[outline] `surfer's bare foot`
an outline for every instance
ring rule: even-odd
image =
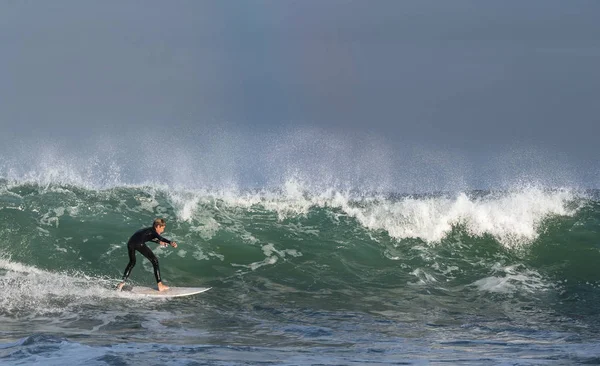
[[[125,284],[125,282],[122,282],[118,284],[117,287],[117,291],[123,290],[122,289]]]
[[[161,283],[163,282],[158,282],[157,284],[159,292],[160,291],[164,291],[169,289],[169,287],[163,284]]]

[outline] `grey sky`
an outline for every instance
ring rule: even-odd
[[[255,142],[275,131],[320,131],[327,136],[362,135],[386,142],[385,153],[392,169],[408,144],[414,147],[412,155],[427,154],[459,157],[451,164],[469,163],[468,185],[478,185],[489,163],[502,165],[505,157],[520,160],[520,153],[534,151],[536,156],[522,163],[532,169],[541,161],[567,167],[587,186],[600,186],[597,137],[600,127],[600,1],[336,1],[0,1],[0,141],[12,141],[30,136],[73,141],[101,136],[132,136],[140,130],[162,129],[161,136],[199,136],[223,122],[242,136],[228,139],[243,140],[246,132],[252,134]],[[171,143],[184,141],[173,137]]]

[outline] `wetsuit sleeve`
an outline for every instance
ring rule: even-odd
[[[155,238],[151,239],[152,241],[157,242],[161,241],[166,243],[171,244],[171,241],[161,236],[155,232]]]

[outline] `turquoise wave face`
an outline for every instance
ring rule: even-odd
[[[444,307],[460,306],[466,301],[551,301],[558,304],[563,299],[588,300],[597,296],[598,275],[595,269],[600,258],[598,254],[600,207],[594,192],[583,193],[566,190],[546,190],[532,187],[514,191],[461,193],[449,195],[391,196],[330,191],[309,194],[296,185],[277,191],[236,192],[181,191],[158,187],[126,186],[98,190],[74,186],[3,182],[0,191],[1,276],[18,287],[34,271],[54,281],[76,281],[86,288],[109,289],[119,280],[128,261],[125,244],[134,230],[151,225],[153,218],[162,217],[168,221],[164,236],[178,242],[178,248],[163,248],[150,244],[160,261],[161,271],[168,284],[183,286],[207,285],[235,292],[250,292],[290,301],[318,301],[322,299],[347,306],[381,306],[386,303],[419,299],[424,296]],[[138,254],[138,263],[130,279],[134,283],[150,285],[154,282],[150,263]],[[368,299],[360,302],[352,301],[357,296]]]
[[[395,287],[400,283],[440,283],[451,286],[473,286],[499,293],[548,286],[542,279],[550,273],[565,280],[596,281],[594,268],[600,211],[592,193],[526,188],[518,191],[461,193],[450,196],[432,195],[395,197],[337,192],[307,193],[296,187],[274,192],[211,192],[170,190],[158,187],[117,187],[105,190],[68,186],[4,182],[0,191],[0,232],[4,257],[13,261],[49,271],[80,271],[92,276],[119,277],[127,261],[125,243],[135,230],[150,225],[155,216],[167,219],[165,236],[180,243],[177,249],[152,247],[160,259],[163,271],[167,279],[188,284],[199,278],[217,281],[246,274],[257,274],[297,289],[354,289]],[[146,283],[152,280],[148,263],[142,260],[132,279]]]

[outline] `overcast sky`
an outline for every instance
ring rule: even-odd
[[[132,136],[139,130],[161,129],[160,138],[173,134],[202,135],[209,127],[224,123],[241,134],[291,130],[322,131],[326,136],[363,135],[386,142],[385,153],[393,155],[409,144],[423,150],[434,149],[444,156],[446,150],[468,161],[473,177],[482,174],[485,164],[528,151],[546,156],[531,159],[524,165],[560,159],[559,170],[568,165],[585,185],[600,186],[598,157],[600,122],[600,1],[396,1],[198,1],[1,1],[0,7],[0,141],[9,142],[28,136],[76,141],[97,135]]]

